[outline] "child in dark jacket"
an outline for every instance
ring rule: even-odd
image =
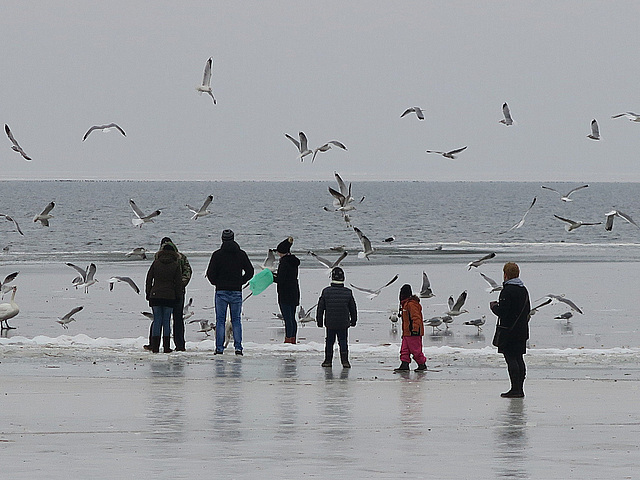
[[[400,313],[402,320],[402,341],[400,355],[401,365],[393,371],[408,371],[411,360],[411,354],[418,365],[416,371],[427,371],[426,358],[423,352],[422,338],[424,334],[424,329],[422,311],[419,298],[413,294],[410,284],[406,284],[401,287],[399,295],[400,305]]]

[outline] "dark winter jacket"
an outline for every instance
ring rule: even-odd
[[[502,334],[506,334],[507,340],[506,345],[497,350],[503,354],[503,350],[510,350],[514,347],[524,347],[529,336],[529,324],[530,302],[528,292],[526,288],[519,279],[513,279],[503,283],[503,287],[497,304],[492,304],[491,309],[499,318],[498,322],[500,326],[504,327]]]
[[[280,258],[277,272],[274,276],[274,282],[277,283],[278,302],[282,304],[299,306],[300,298],[300,292],[298,280],[298,268],[300,264],[300,260],[294,255],[289,253]]]
[[[326,328],[339,330],[355,326],[357,321],[357,310],[355,301],[351,290],[342,284],[332,283],[331,285],[323,289],[318,302],[316,319],[319,327],[325,326]]]
[[[401,301],[402,336],[424,336],[424,327],[422,309],[419,298],[415,295],[412,296]]]
[[[181,270],[178,261],[178,253],[173,251],[165,250],[160,250],[156,256],[148,271],[146,279],[145,288],[146,298],[149,302],[150,306],[173,306],[175,300],[181,296],[183,291]]]
[[[246,253],[239,246],[235,241],[229,240],[222,243],[221,248],[213,252],[207,269],[206,276],[210,283],[216,287],[216,290],[241,291],[243,285],[253,277],[254,269]]]
[[[176,246],[173,242],[167,241],[165,243],[172,245],[178,253],[178,262],[181,270],[182,292],[184,294],[185,289],[189,282],[191,278],[192,274],[192,269],[189,262],[187,258],[183,253],[179,252]],[[158,257],[159,252],[157,252],[154,258]]]

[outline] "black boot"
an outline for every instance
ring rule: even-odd
[[[401,363],[399,367],[393,370],[397,372],[404,371],[410,371],[409,362],[403,361],[401,361]]]
[[[163,345],[164,353],[170,353],[173,351],[170,347],[170,342],[171,338],[169,336],[165,336],[164,338],[163,336]]]
[[[509,374],[511,386],[510,390],[501,394],[501,397],[506,398],[524,398],[523,385],[524,380],[519,373],[509,369]]]
[[[144,349],[150,351],[152,350],[152,325],[150,326],[149,337],[149,342],[148,344],[143,346]]]
[[[159,353],[160,343],[160,336],[152,336],[151,338],[150,345],[151,349],[150,347],[151,352],[155,353]]]
[[[325,353],[325,358],[322,364],[320,365],[323,367],[332,367],[333,351],[330,351],[326,350]]]
[[[415,371],[419,372],[422,371],[427,371],[427,367],[425,362],[424,364],[419,364]]]
[[[344,368],[351,368],[351,365],[348,358],[348,352],[342,352],[341,350],[340,354],[342,366]]]

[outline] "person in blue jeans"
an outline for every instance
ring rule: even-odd
[[[230,313],[233,331],[235,354],[243,356],[241,315],[242,307],[242,286],[253,277],[254,269],[247,255],[234,240],[234,232],[226,228],[222,233],[222,246],[212,254],[206,273],[206,277],[215,288],[216,332],[216,347],[215,354],[222,354],[224,350],[225,328],[227,309]]]

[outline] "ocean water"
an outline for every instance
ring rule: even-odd
[[[354,182],[353,197],[366,197],[350,214],[351,222],[368,236],[376,250],[369,260],[357,258],[360,243],[339,212],[324,211],[332,205],[328,187],[337,187],[332,179],[325,182],[164,182],[22,181],[0,182],[2,205],[0,212],[13,216],[20,224],[25,236],[18,235],[10,222],[0,221],[0,244],[9,250],[0,255],[0,277],[18,270],[20,315],[12,321],[18,328],[3,335],[41,345],[65,334],[79,345],[95,346],[93,339],[135,339],[123,343],[130,346],[144,341],[149,322],[139,312],[149,309],[143,296],[137,296],[125,284],[118,284],[112,293],[107,287],[110,275],[129,275],[142,287],[150,260],[127,259],[124,253],[141,246],[154,253],[162,237],[169,235],[188,256],[195,270],[187,295],[194,297],[194,319],[212,319],[212,288],[203,276],[211,252],[219,247],[221,230],[230,227],[258,269],[268,251],[289,234],[295,238],[293,251],[301,258],[302,305],[311,307],[328,281],[326,269],[306,253],[309,249],[330,259],[338,256],[329,248],[343,244],[350,254],[343,263],[350,284],[377,289],[398,272],[400,280],[372,300],[356,291],[360,317],[358,327],[349,334],[364,354],[401,341],[387,317],[397,306],[398,287],[407,282],[419,290],[422,270],[428,272],[436,297],[422,300],[425,318],[444,314],[447,298],[468,290],[468,314],[458,317],[449,329],[427,330],[424,348],[450,347],[481,351],[489,347],[495,321],[487,306],[498,295],[485,292],[487,285],[467,263],[493,251],[497,258],[477,269],[500,282],[503,262],[518,261],[535,305],[547,293],[564,294],[584,310],[567,322],[553,318],[569,310],[563,303],[546,307],[533,317],[531,346],[535,348],[588,350],[596,358],[602,351],[640,346],[639,309],[635,302],[640,258],[640,229],[617,218],[612,232],[605,232],[604,225],[584,226],[569,234],[553,214],[587,222],[604,222],[604,214],[615,207],[639,220],[640,184],[594,184],[573,194],[574,202],[562,203],[559,196],[533,183]],[[282,324],[273,314],[278,311],[274,288],[245,303],[245,341],[267,352],[282,341]],[[92,261],[98,265],[98,282],[87,295],[70,286],[75,273],[65,262],[85,266]],[[153,222],[136,229],[131,222],[130,197],[146,212],[161,208],[162,214]],[[320,351],[324,331],[311,326],[300,328],[301,341]],[[187,337],[193,350],[213,348],[210,341],[193,325],[188,326]],[[86,307],[68,330],[62,330],[55,320],[80,303]],[[186,203],[198,208],[210,193],[215,197],[209,209],[213,214],[193,221]],[[56,203],[49,229],[34,223],[31,219],[51,201]],[[522,228],[500,234],[519,221],[535,196],[537,201]],[[484,315],[487,322],[482,332],[462,322]],[[569,191],[576,184],[547,184],[561,191]],[[391,244],[382,240],[392,235],[396,238]]]

